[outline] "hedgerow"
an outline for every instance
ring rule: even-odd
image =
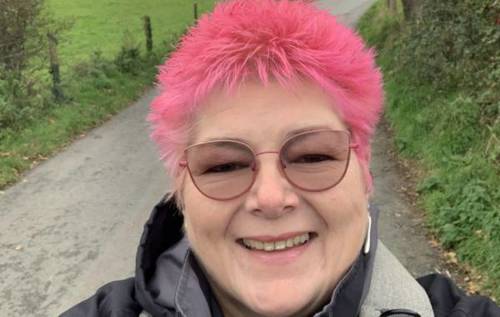
[[[484,287],[496,297],[500,296],[500,194],[500,2],[493,0],[436,1],[422,0],[411,20],[405,20],[401,12],[393,12],[386,7],[386,1],[378,1],[361,20],[358,26],[361,33],[370,45],[375,46],[378,52],[378,60],[384,72],[387,97],[385,116],[394,129],[396,146],[404,157],[416,160],[426,176],[419,180],[418,188],[421,206],[425,209],[429,226],[438,236],[445,247],[455,250],[460,260],[473,266],[484,275]]]

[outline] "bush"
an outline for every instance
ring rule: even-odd
[[[104,75],[106,76],[116,71],[116,66],[113,62],[108,60],[104,58],[102,52],[99,50],[93,52],[88,60],[80,62],[74,65],[72,73],[77,77],[85,77],[96,78]]]
[[[33,77],[29,78],[24,77],[18,78],[11,76],[0,79],[0,130],[7,129],[18,129],[24,126],[31,120],[46,109],[48,103],[47,96],[42,95],[38,86],[37,86],[39,79],[37,79],[36,74],[32,74]]]
[[[93,86],[99,90],[108,89],[112,89],[112,81],[110,77],[115,76],[118,71],[117,69],[117,65],[111,61],[104,58],[101,51],[94,51],[88,61],[83,61],[79,63],[74,65],[73,70],[74,78],[88,80],[93,82]]]
[[[141,64],[140,47],[140,43],[135,40],[130,31],[126,31],[124,35],[123,42],[120,51],[114,61],[117,66],[119,70],[126,73],[137,74],[139,68]]]
[[[404,69],[411,70],[417,80],[422,83],[431,83],[441,89],[467,88],[474,89],[489,87],[495,89],[500,89],[500,62],[500,55],[498,51],[500,44],[500,29],[497,24],[497,18],[500,11],[500,2],[495,0],[470,0],[460,1],[446,0],[440,1],[422,0],[420,6],[418,15],[406,25],[405,30],[401,35],[402,48],[398,60]]]

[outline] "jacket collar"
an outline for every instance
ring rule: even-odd
[[[189,247],[189,243],[183,233],[183,217],[177,208],[174,199],[163,200],[155,206],[150,218],[146,224],[137,253],[135,289],[136,298],[143,307],[154,316],[217,317],[223,317],[205,277]],[[371,207],[370,212],[373,220],[371,234],[372,247],[368,254],[361,253],[337,286],[332,294],[331,300],[313,317],[336,316],[357,316],[370,285],[369,285],[377,239],[376,234],[377,217],[378,211]]]

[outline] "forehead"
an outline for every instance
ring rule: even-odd
[[[230,94],[222,90],[216,90],[200,105],[200,109],[194,120],[194,128],[190,143],[198,143],[214,139],[231,138],[241,139],[251,144],[265,144],[274,145],[280,142],[292,132],[298,130],[321,128],[329,128],[337,130],[347,130],[340,117],[335,111],[330,97],[314,84],[304,82],[295,86],[293,90],[286,89],[274,81],[265,86],[258,82],[250,81],[242,84],[238,90]]]

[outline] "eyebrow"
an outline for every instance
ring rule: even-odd
[[[332,129],[330,126],[325,124],[326,125],[315,125],[307,126],[295,129],[290,131],[285,134],[284,140],[285,140],[293,136],[309,131],[323,129]],[[248,143],[248,140],[236,137],[213,137],[200,141],[200,143],[201,143],[213,141],[228,140],[240,142],[244,143]]]
[[[324,124],[326,125],[315,125],[298,128],[288,132],[285,136],[285,139],[289,138],[296,135],[306,132],[314,130],[327,129],[332,129],[331,126]]]

